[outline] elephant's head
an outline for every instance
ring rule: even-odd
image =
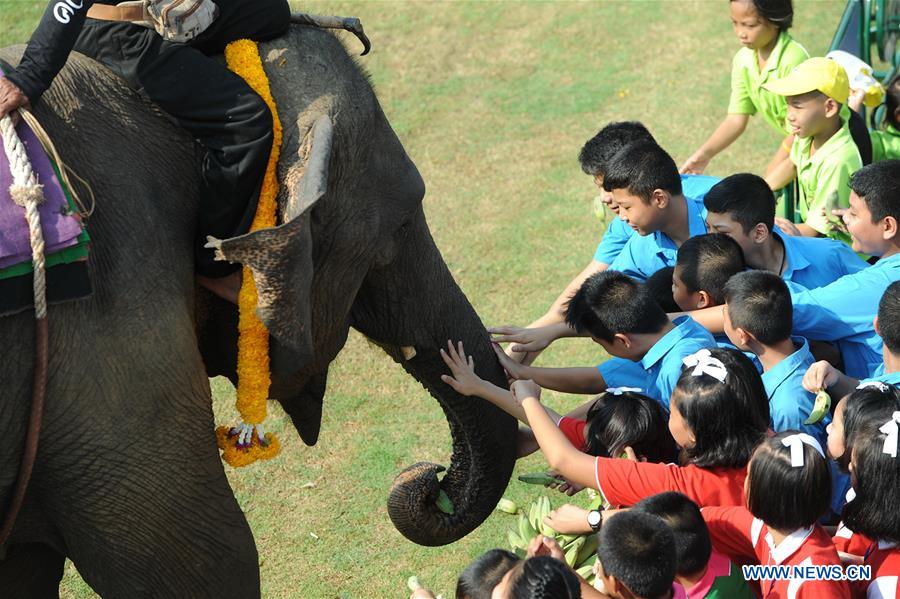
[[[343,346],[351,325],[366,335],[422,383],[439,402],[446,414],[453,440],[453,455],[442,481],[436,475],[445,469],[435,464],[418,463],[397,476],[387,504],[392,520],[404,536],[425,546],[452,543],[478,526],[491,512],[506,487],[515,459],[515,420],[483,400],[459,396],[439,379],[446,370],[438,352],[448,339],[461,339],[474,356],[480,376],[501,386],[506,384],[482,323],[452,277],[432,239],[422,207],[424,182],[386,119],[367,79],[333,35],[296,25],[286,36],[260,46],[284,130],[281,164],[280,226],[221,242],[219,250],[225,258],[249,266],[259,289],[259,314],[272,336],[272,397],[279,400],[307,444],[317,441],[328,366]],[[442,489],[456,507],[452,516],[439,510],[434,502]]]

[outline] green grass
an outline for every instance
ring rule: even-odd
[[[641,119],[678,161],[684,160],[718,124],[727,104],[730,61],[738,46],[730,29],[726,1],[626,1],[591,3],[491,2],[431,3],[401,2],[315,2],[301,4],[309,12],[359,15],[374,44],[372,53],[361,61],[371,72],[384,110],[428,184],[425,206],[433,234],[455,276],[487,324],[526,323],[540,315],[568,281],[590,260],[603,225],[592,214],[593,183],[580,172],[576,159],[580,147],[605,121]],[[355,333],[332,367],[319,446],[305,448],[278,407],[272,421],[284,444],[283,455],[273,462],[236,471],[226,467],[232,485],[254,531],[260,557],[264,598],[402,597],[406,578],[413,573],[445,596],[452,596],[457,573],[484,550],[505,544],[505,532],[514,519],[498,512],[474,533],[449,547],[429,549],[410,544],[395,531],[386,514],[385,495],[396,472],[418,460],[447,463],[451,446],[447,426],[438,405],[393,362]],[[747,134],[711,164],[710,175],[762,170],[779,142],[765,124],[754,118]],[[838,0],[797,1],[795,35],[814,55],[825,52],[844,5]],[[47,2],[0,0],[0,44],[25,42]],[[568,341],[550,349],[541,360],[545,365],[592,364],[603,358],[588,341]],[[219,422],[233,420],[233,392],[227,383],[212,381]],[[63,598],[94,597],[69,562],[62,590]],[[513,481],[506,496],[524,504],[536,496],[535,488]],[[538,455],[520,463],[516,473],[539,470],[544,464]],[[573,406],[575,398],[550,394],[552,406]],[[344,36],[353,53],[360,48],[353,38]]]

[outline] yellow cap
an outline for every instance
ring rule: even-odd
[[[800,95],[814,91],[818,91],[842,104],[847,102],[849,95],[849,86],[848,77],[844,68],[834,60],[823,57],[813,57],[796,66],[786,77],[764,84],[764,88],[776,94],[784,96],[793,96]]]

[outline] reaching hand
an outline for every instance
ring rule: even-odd
[[[783,233],[787,235],[794,236],[802,236],[801,232],[794,223],[782,217],[775,216],[775,223]]]
[[[511,326],[505,326],[488,328],[488,332],[492,335],[491,340],[495,343],[516,343],[510,347],[510,351],[518,353],[535,352],[543,350],[551,344],[556,338],[553,334],[550,327],[527,328]]]
[[[6,77],[0,77],[0,118],[2,118],[18,109],[29,105],[28,99],[20,89]]]
[[[494,351],[497,356],[500,363],[506,372],[509,379],[513,381],[524,378],[527,367],[508,357],[498,345],[494,344],[492,346]]]
[[[681,167],[679,171],[680,174],[702,174],[710,161],[710,157],[707,156],[705,152],[698,150],[690,157],[685,162]]]
[[[530,543],[526,551],[526,557],[529,558],[545,555],[566,563],[565,554],[557,541],[553,538],[543,535],[537,535]]]
[[[484,381],[475,373],[473,357],[465,355],[463,341],[458,342],[458,348],[455,348],[452,342],[448,339],[448,351],[440,350],[440,355],[451,372],[451,376],[441,374],[441,380],[453,388],[456,392],[466,396],[477,395]]]
[[[540,401],[541,387],[539,386],[531,380],[516,380],[511,385],[510,390],[516,402],[521,405],[524,400],[529,397],[532,397]]]
[[[566,481],[562,483],[549,483],[545,486],[549,488],[554,488],[560,492],[569,496],[573,496],[585,488],[582,486],[564,479]],[[551,470],[546,473],[557,478],[563,478],[560,474],[555,471]]]
[[[559,508],[550,512],[545,518],[544,522],[558,532],[562,534],[580,534],[591,533],[592,529],[588,523],[588,510],[569,504],[565,504]]]
[[[860,113],[863,105],[866,93],[865,89],[851,89],[847,104],[854,112]]]
[[[825,390],[839,381],[840,373],[828,362],[823,360],[813,363],[807,370],[802,380],[802,386],[811,393],[817,393],[821,390]]]

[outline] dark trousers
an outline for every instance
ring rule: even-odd
[[[203,248],[207,234],[222,239],[247,232],[255,214],[259,191],[272,145],[272,117],[267,105],[243,80],[208,55],[221,53],[229,42],[243,38],[265,41],[285,33],[289,26],[290,9],[287,0],[216,0],[220,15],[203,34],[188,44],[166,42],[153,30],[130,24],[88,19],[74,49],[102,63],[169,114],[198,141],[204,150],[201,165],[202,180],[196,254],[197,273],[211,277],[222,277],[236,270],[240,266],[213,260],[213,251]]]

